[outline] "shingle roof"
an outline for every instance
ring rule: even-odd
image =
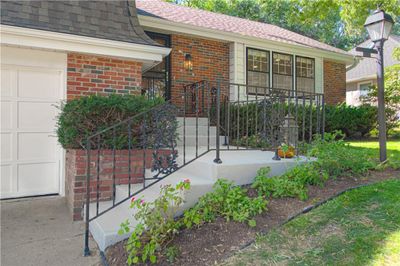
[[[139,15],[150,16],[166,20],[173,22],[182,23],[214,30],[238,34],[243,36],[247,36],[274,41],[286,43],[294,45],[320,49],[341,54],[350,55],[345,51],[307,37],[282,28],[274,25],[263,23],[217,13],[187,7],[166,2],[159,0],[136,0]]]
[[[1,24],[28,28],[92,37],[112,40],[133,43],[149,45],[159,45],[146,35],[139,24],[134,1],[122,0],[96,1],[49,1],[43,0],[25,1],[17,0],[7,1],[1,0]]]
[[[363,58],[356,67],[353,68],[346,73],[346,80],[353,80],[360,79],[374,75],[376,75],[377,68],[376,64],[376,60],[373,58]],[[392,56],[393,51],[395,47],[400,47],[400,36],[391,35],[384,45],[384,65],[385,67],[400,63],[400,62],[395,60]],[[373,43],[369,40],[368,40],[357,46],[370,48],[373,47]],[[361,55],[358,51],[357,53],[354,47],[350,52],[356,55]]]

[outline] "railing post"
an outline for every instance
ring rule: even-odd
[[[216,111],[216,134],[216,157],[214,160],[215,163],[220,164],[222,163],[222,160],[220,158],[220,95],[220,83],[218,80],[217,84]]]
[[[84,245],[84,256],[90,256],[89,241],[89,221],[90,191],[90,157],[91,149],[90,138],[87,138],[86,145],[86,153],[87,167],[86,172],[87,176],[86,177],[86,203],[85,224]]]

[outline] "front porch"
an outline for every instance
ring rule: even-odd
[[[298,153],[300,144],[308,141],[316,134],[324,135],[324,98],[322,94],[301,93],[296,95],[292,91],[236,84],[202,81],[185,86],[177,105],[172,99],[96,133],[85,140],[86,152],[80,150],[78,157],[70,159],[76,163],[69,170],[67,179],[74,185],[69,189],[74,193],[68,197],[76,219],[85,216],[87,227],[86,235],[88,240],[89,230],[102,250],[128,236],[118,236],[119,224],[133,216],[128,211],[131,197],[142,197],[148,201],[154,200],[159,194],[161,185],[177,183],[188,178],[192,185],[190,192],[186,194],[184,209],[192,207],[201,196],[212,190],[213,185],[218,178],[230,179],[238,186],[252,183],[258,169],[267,166],[271,166],[271,176],[280,175],[295,165],[308,161]],[[224,91],[235,90],[241,95],[245,92],[247,96],[243,99],[239,97],[233,102]],[[286,153],[282,143],[292,150],[291,159],[278,157],[282,152]]]

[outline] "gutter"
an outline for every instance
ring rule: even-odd
[[[358,65],[359,63],[363,58],[363,57],[355,55],[353,58],[353,63],[351,65],[347,66],[346,67],[346,72],[349,71]]]

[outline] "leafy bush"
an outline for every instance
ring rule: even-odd
[[[350,146],[344,140],[344,136],[340,131],[335,131],[330,134],[326,134],[323,141],[318,135],[315,140],[309,146],[308,156],[314,157],[318,158],[314,163],[324,172],[331,177],[336,177],[343,174],[348,174],[359,175],[364,174],[369,170],[374,168],[377,164],[377,162],[371,159],[369,155],[361,150]]]
[[[263,130],[263,104],[250,103],[246,105],[233,105],[229,107],[230,112],[229,117],[226,108],[222,108],[221,115],[222,134],[229,134],[233,144],[261,148],[267,148],[270,144],[261,138]],[[353,106],[349,106],[343,103],[338,105],[326,105],[325,110],[325,132],[331,132],[339,130],[345,133],[346,138],[361,138],[366,136],[370,131],[376,127],[377,123],[377,108],[371,105]],[[303,107],[300,103],[297,107],[297,112],[294,111],[296,107],[294,104],[286,104],[281,104],[282,118],[286,116],[290,110],[291,116],[295,118],[297,113],[297,122],[299,129],[299,140],[303,140],[303,127],[305,140],[309,139],[311,134],[315,134],[315,125],[317,125],[317,110],[314,105],[311,109],[307,104]],[[310,111],[312,114],[312,128],[313,132],[310,132]],[[229,123],[229,132],[224,130]]]
[[[154,264],[157,260],[156,253],[164,248],[169,240],[176,234],[180,228],[179,223],[175,221],[174,216],[179,208],[184,202],[182,196],[183,192],[190,189],[190,181],[186,180],[178,183],[174,188],[170,185],[162,186],[159,197],[154,202],[145,202],[141,199],[132,198],[130,207],[137,210],[134,216],[135,220],[140,222],[134,228],[134,230],[130,236],[126,245],[126,249],[128,253],[127,263],[130,264],[141,262],[145,263],[149,260]],[[121,228],[119,234],[129,233],[131,228],[129,220],[127,220],[121,224]]]
[[[199,202],[192,208],[184,212],[183,223],[185,227],[190,228],[194,225],[200,225],[206,222],[211,222],[219,216],[225,217],[227,221],[231,220],[239,222],[246,222],[251,226],[255,226],[255,222],[252,218],[266,209],[267,201],[261,196],[254,198],[250,198],[247,194],[247,190],[239,186],[235,186],[233,182],[230,182],[224,179],[218,179],[214,186],[214,191],[207,194],[200,198]]]
[[[364,174],[369,170],[377,167],[377,162],[373,161],[368,155],[361,150],[353,148],[348,145],[343,141],[344,135],[336,130],[335,132],[326,134],[323,141],[318,135],[315,140],[308,146],[308,156],[312,157],[316,157],[316,159],[307,163],[298,165],[280,176],[268,177],[269,168],[261,168],[258,173],[252,186],[256,189],[261,196],[284,197],[297,197],[305,201],[308,197],[307,185],[323,185],[328,178],[334,178],[342,174],[359,175]]]
[[[221,216],[229,220],[240,222],[246,222],[251,226],[255,226],[256,222],[251,218],[267,209],[266,208],[267,201],[261,196],[254,198],[247,197],[247,190],[233,184],[234,183],[220,178],[214,185],[214,191],[204,195],[194,207],[185,211],[183,217],[177,220],[173,218],[178,209],[184,202],[181,194],[190,189],[190,181],[186,180],[177,184],[174,188],[170,185],[161,187],[160,196],[153,202],[145,202],[141,199],[137,199],[133,198],[130,207],[136,210],[134,217],[139,223],[132,228],[128,220],[122,223],[118,234],[129,233],[133,228],[133,231],[128,240],[126,245],[126,249],[128,256],[127,262],[129,265],[141,262],[145,263],[149,260],[152,264],[157,261],[157,257],[164,249],[164,254],[169,261],[174,261],[179,251],[172,246],[167,248],[168,244],[179,231],[183,228],[190,228],[194,225],[200,225],[207,222],[211,222],[218,217]]]
[[[327,178],[326,174],[321,172],[313,163],[308,163],[306,164],[299,165],[291,169],[284,174],[280,176],[268,177],[269,168],[261,168],[258,172],[252,187],[256,189],[260,195],[271,196],[275,198],[286,197],[297,197],[305,201],[308,197],[307,185],[322,185]]]
[[[326,106],[325,131],[328,132],[340,131],[344,132],[346,138],[358,138],[366,136],[370,131],[376,127],[377,119],[377,108],[373,106],[369,105],[353,106],[349,106],[343,103],[338,105],[332,106]]]
[[[58,118],[57,127],[57,134],[59,142],[65,149],[81,148],[87,137],[97,132],[142,112],[148,110],[152,107],[163,102],[161,98],[152,100],[148,100],[145,96],[121,95],[114,94],[109,96],[99,96],[95,95],[78,98],[61,104],[60,108],[61,112]],[[104,136],[102,142],[110,141],[111,136]],[[120,138],[125,134],[115,134]],[[128,131],[126,128],[118,130]]]

